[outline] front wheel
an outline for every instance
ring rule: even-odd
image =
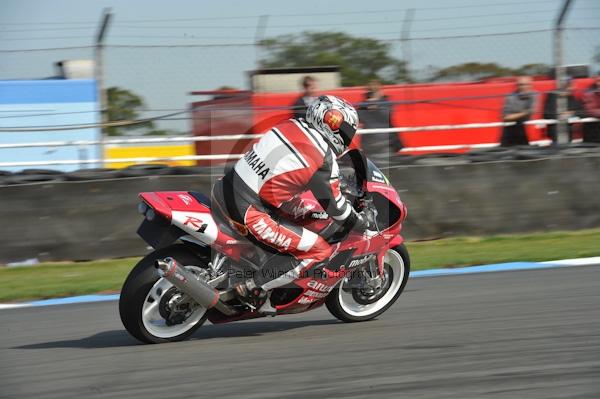
[[[157,343],[179,341],[186,339],[205,322],[207,310],[178,290],[167,280],[159,277],[154,266],[156,260],[171,257],[194,273],[201,273],[207,266],[208,260],[204,257],[194,253],[181,244],[177,244],[152,252],[141,260],[131,271],[122,288],[119,303],[120,318],[127,331],[142,342],[149,343]]]
[[[371,320],[384,312],[396,301],[403,291],[408,279],[410,271],[410,257],[404,244],[388,250],[384,257],[384,277],[379,292],[366,294],[359,288],[352,288],[349,281],[343,280],[328,296],[325,303],[328,310],[337,318],[345,322],[355,322]]]

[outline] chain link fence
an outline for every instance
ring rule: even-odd
[[[143,98],[148,113],[158,114],[164,110],[185,109],[191,101],[190,92],[196,90],[213,90],[224,86],[244,89],[249,86],[247,72],[255,69],[262,49],[254,43],[147,45],[106,45],[105,50],[105,87],[117,86],[130,90]],[[467,62],[492,63],[514,69],[527,64],[553,65],[552,29],[543,30],[497,34],[418,37],[388,40],[392,57],[408,61],[411,78],[417,82],[431,81],[442,68]],[[94,46],[82,46],[47,49],[0,50],[0,79],[42,79],[58,75],[53,63],[63,60],[78,59],[93,59]],[[600,68],[593,58],[600,49],[600,28],[570,28],[565,31],[565,64],[589,64],[593,73]],[[475,79],[476,75],[455,75],[444,80],[462,81]],[[182,126],[179,122],[172,121],[172,126]]]
[[[105,86],[124,88],[142,97],[144,105],[136,118],[158,118],[154,123],[154,131],[164,135],[180,136],[189,135],[192,129],[192,113],[184,112],[192,102],[208,98],[189,94],[196,90],[213,90],[223,87],[242,89],[249,87],[247,72],[255,69],[264,53],[264,48],[249,40],[233,39],[218,44],[105,45],[104,66]],[[542,29],[529,31],[475,35],[435,36],[425,37],[421,34],[404,38],[384,39],[390,46],[390,56],[408,62],[409,74],[413,82],[439,82],[467,81],[487,76],[469,73],[440,76],[440,72],[450,66],[471,62],[484,64],[493,63],[512,71],[524,65],[553,66],[553,29]],[[75,47],[13,50],[0,50],[0,80],[15,79],[44,79],[57,76],[56,61],[94,58],[94,46]],[[588,64],[593,74],[599,69],[597,55],[600,50],[600,27],[577,27],[566,29],[564,36],[565,64]],[[501,104],[475,98],[457,98],[448,100],[413,98],[414,102],[434,101],[439,109],[493,107],[499,116]],[[0,127],[18,126],[13,122],[25,114],[18,109],[3,109],[0,113]],[[410,105],[404,104],[403,109],[404,121],[410,121]],[[52,106],[47,109],[27,110],[26,115],[35,112],[52,114]],[[130,134],[144,134],[144,129],[133,129]],[[410,104],[410,95],[401,102]],[[194,155],[185,151],[174,155]],[[425,125],[436,125],[438,121],[433,120]],[[450,123],[442,120],[439,124]]]

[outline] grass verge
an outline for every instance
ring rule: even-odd
[[[461,237],[419,242],[408,242],[407,246],[411,257],[412,270],[420,270],[434,268],[466,266],[517,261],[541,261],[583,257],[600,256],[600,229],[572,232],[561,232],[484,237]],[[127,258],[114,260],[68,263],[46,263],[34,266],[9,268],[0,266],[0,302],[22,301],[32,299],[50,298],[104,292],[115,292],[119,290],[127,275],[139,258]]]

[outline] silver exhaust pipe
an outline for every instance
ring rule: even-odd
[[[207,309],[214,308],[218,310],[223,314],[231,316],[239,313],[234,309],[220,300],[220,292],[199,278],[194,274],[178,264],[173,258],[168,257],[163,260],[156,260],[155,265],[160,276],[170,282],[181,291],[191,297],[200,305]]]

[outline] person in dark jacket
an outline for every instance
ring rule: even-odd
[[[366,129],[387,128],[391,127],[392,104],[389,102],[389,98],[384,94],[380,82],[374,79],[370,81],[364,100],[359,105],[359,116],[362,123],[362,127]],[[378,133],[374,134],[365,134],[361,135],[361,146],[368,156],[379,155],[393,156],[403,147],[402,143],[396,133]]]
[[[293,118],[297,119],[300,118],[305,118],[307,109],[317,98],[318,86],[317,79],[311,76],[305,76],[302,80],[302,86],[304,90],[301,96],[300,95],[292,105],[293,113]]]
[[[567,109],[563,117],[567,118],[575,116],[582,116],[582,103],[573,95],[574,89],[573,84],[573,80],[569,78],[566,82],[566,91],[562,93],[558,91],[552,91],[548,93],[545,101],[543,115],[544,119],[553,119],[558,120],[559,116],[557,113],[557,99],[562,96],[567,96]],[[557,124],[549,124],[547,127],[547,136],[552,139],[553,143],[557,143]],[[572,141],[572,124],[568,124],[569,141]]]
[[[586,117],[591,117],[600,119],[600,74],[598,74],[595,81],[585,92],[583,96],[583,101],[584,113]],[[589,122],[583,124],[583,142],[593,142],[600,143],[600,122]]]
[[[503,127],[501,139],[501,146],[529,145],[529,141],[527,137],[524,123],[534,114],[536,105],[537,93],[532,91],[531,78],[526,76],[517,79],[517,90],[506,97],[504,104],[502,117],[504,122],[516,122],[516,124]]]

